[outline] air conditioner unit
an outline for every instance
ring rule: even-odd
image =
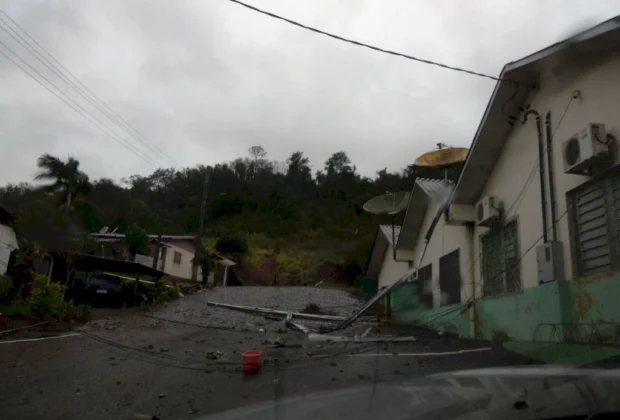
[[[501,219],[500,204],[499,200],[494,196],[484,196],[476,205],[476,224],[480,226],[489,226]]]
[[[613,162],[613,157],[604,124],[596,123],[590,123],[580,131],[572,136],[562,144],[564,168],[565,173],[570,174],[591,174],[599,168],[606,167]]]

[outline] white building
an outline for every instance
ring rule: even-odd
[[[394,319],[401,322],[429,322],[451,328],[462,334],[482,337],[505,336],[520,340],[544,339],[558,325],[569,325],[620,322],[620,309],[615,302],[620,293],[620,174],[616,150],[620,133],[620,17],[603,23],[573,37],[522,59],[505,65],[474,138],[463,171],[445,207],[439,197],[424,205],[412,197],[396,247],[396,260],[419,263],[418,281],[429,281],[432,289],[432,307],[420,312],[420,306],[393,305]],[[392,292],[392,299],[401,302],[398,295],[418,286],[413,284]],[[422,183],[416,183],[415,189],[423,190]]]
[[[13,215],[7,210],[4,207],[0,206],[0,275],[6,274],[10,257],[12,251],[19,248],[15,231],[13,227]]]

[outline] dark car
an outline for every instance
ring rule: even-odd
[[[120,277],[108,274],[93,274],[88,281],[86,288],[86,296],[89,302],[94,306],[122,306],[126,298],[127,291]]]

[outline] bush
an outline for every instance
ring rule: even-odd
[[[157,295],[160,300],[165,301],[170,301],[175,300],[179,298],[179,291],[178,287],[174,286],[168,286],[161,283],[160,282]]]
[[[41,318],[51,317],[54,318],[61,318],[69,312],[71,305],[64,301],[64,297],[65,287],[57,283],[47,283],[47,279],[43,276],[37,276],[30,296],[28,300],[30,311],[34,316]]]
[[[0,312],[3,316],[8,317],[28,318],[32,316],[30,309],[29,301],[25,299],[17,299],[12,302],[8,305],[4,306],[0,306]]]

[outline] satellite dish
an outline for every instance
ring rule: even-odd
[[[367,212],[374,214],[380,214],[395,215],[407,208],[410,195],[410,193],[408,192],[399,191],[401,192],[387,192],[387,193],[370,199],[363,205],[363,209]]]
[[[109,228],[107,227],[109,226],[104,226],[104,227],[100,229],[99,233],[102,234],[108,233],[107,232]]]
[[[439,149],[428,152],[422,155],[415,160],[414,165],[420,167],[448,168],[465,160],[468,153],[468,148],[444,147],[440,147]]]

